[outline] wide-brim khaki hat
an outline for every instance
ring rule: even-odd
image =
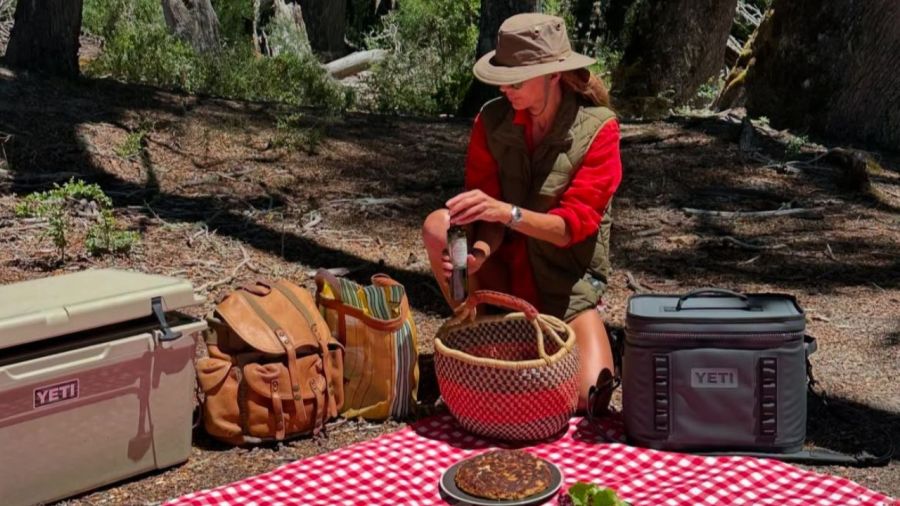
[[[583,68],[595,63],[595,59],[572,51],[565,24],[562,18],[543,14],[531,13],[515,15],[505,20],[499,28],[496,50],[487,53],[476,62],[473,69],[474,74],[480,81],[494,85],[509,85],[519,83],[538,76]]]

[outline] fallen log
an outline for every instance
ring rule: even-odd
[[[325,64],[326,71],[333,77],[337,79],[342,79],[359,73],[367,69],[373,64],[383,60],[387,52],[381,49],[375,49],[356,52]]]
[[[782,243],[774,244],[754,244],[743,241],[731,236],[721,236],[717,237],[704,238],[702,242],[709,242],[723,244],[730,244],[737,247],[750,250],[774,250],[787,248],[787,245]]]
[[[815,208],[800,208],[782,209],[763,211],[720,211],[689,208],[682,208],[683,212],[690,215],[706,216],[728,218],[766,218],[784,216],[793,216],[807,218],[821,218],[824,207],[817,207]]]

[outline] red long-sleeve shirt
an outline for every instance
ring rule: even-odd
[[[559,216],[564,220],[571,235],[569,246],[579,243],[596,232],[609,201],[621,182],[622,170],[619,149],[620,130],[617,121],[611,120],[604,125],[596,136],[567,188],[554,208],[547,213]],[[486,132],[482,119],[479,115],[475,120],[469,143],[465,167],[465,186],[467,190],[479,189],[491,197],[502,200],[501,186],[498,164],[489,151]],[[539,307],[537,288],[527,254],[525,238],[522,234],[513,233],[508,236],[496,253],[515,275],[510,276],[511,294],[524,299]],[[517,111],[513,123],[523,125],[526,144],[530,153],[534,150],[532,139],[533,126],[531,116],[527,111]]]

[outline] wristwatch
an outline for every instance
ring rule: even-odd
[[[511,208],[510,218],[505,225],[510,228],[515,228],[516,225],[522,221],[523,216],[521,210],[518,206],[513,205]]]

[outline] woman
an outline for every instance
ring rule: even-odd
[[[466,225],[470,244],[468,262],[471,289],[491,289],[515,295],[532,303],[543,313],[566,319],[575,331],[580,355],[579,409],[586,408],[590,386],[610,381],[613,362],[608,338],[597,306],[609,276],[609,203],[620,182],[619,129],[603,83],[585,68],[595,60],[571,50],[562,18],[540,14],[522,14],[508,18],[499,28],[497,48],[476,62],[473,73],[480,81],[498,86],[504,96],[486,103],[475,121],[467,153],[464,192],[447,201],[447,208],[432,212],[424,222],[423,235],[432,270],[449,304],[448,281],[452,268],[447,252],[446,234],[450,225]],[[605,409],[608,396],[591,406],[596,413]]]

